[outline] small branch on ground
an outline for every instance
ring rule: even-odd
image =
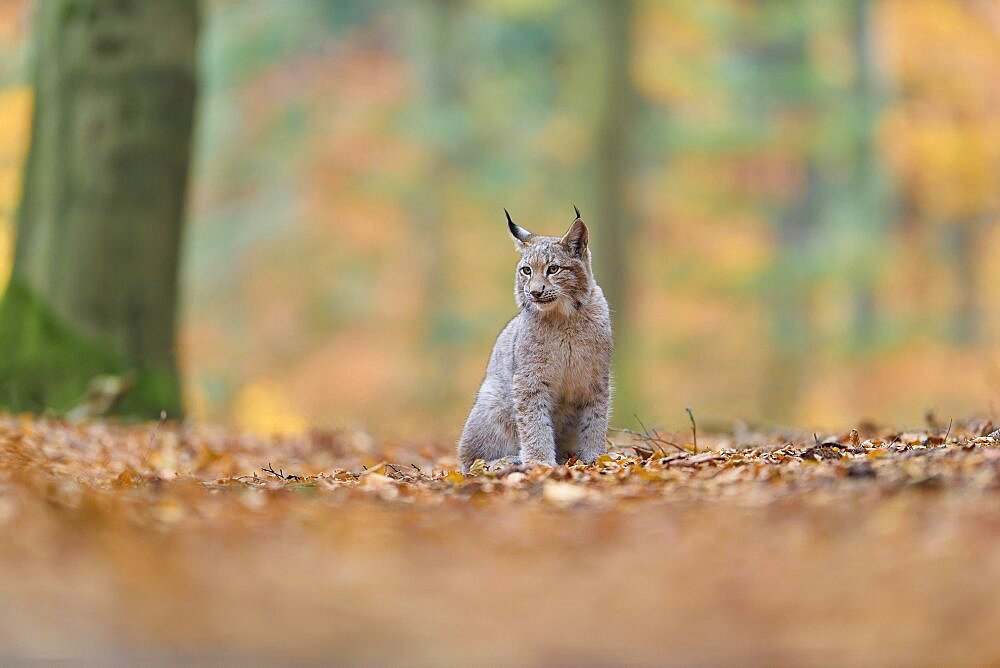
[[[685,409],[689,417],[691,424],[692,428],[692,432],[694,452],[696,454],[698,453],[697,432],[697,426],[691,407],[687,405],[686,409]]]
[[[302,477],[291,473],[285,474],[282,469],[274,470],[272,464],[269,462],[267,467],[261,467],[261,470],[273,476],[286,481],[297,481],[302,480]]]
[[[636,414],[634,417],[642,429],[641,433],[636,432],[626,428],[617,430],[632,436],[646,445],[654,452],[659,451],[662,455],[666,454],[663,446],[671,446],[682,452],[688,452],[683,446],[665,439],[661,437],[657,430],[649,430],[640,418]]]

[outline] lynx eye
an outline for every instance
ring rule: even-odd
[[[527,276],[531,275],[531,268],[527,266],[521,266],[520,271],[523,275]]]
[[[555,265],[551,265],[547,268],[546,273],[548,275],[552,275],[556,274],[562,270],[562,267]]]

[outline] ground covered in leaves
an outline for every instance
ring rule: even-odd
[[[943,425],[906,433],[864,425],[841,434],[743,433],[681,440],[652,433],[614,435],[615,445],[594,466],[458,471],[448,443],[377,443],[359,433],[319,433],[273,440],[188,425],[121,425],[0,416],[0,659],[34,656],[104,659],[206,657],[420,664],[938,664],[1000,663],[1000,441],[989,422]]]

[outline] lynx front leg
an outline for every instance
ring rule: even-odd
[[[458,452],[463,472],[467,473],[474,462],[479,458],[489,462],[500,459],[516,457],[519,451],[517,433],[509,401],[487,380],[482,386],[464,427],[458,446]]]
[[[555,442],[551,414],[551,404],[544,392],[534,389],[515,389],[515,418],[520,445],[520,458],[523,463],[536,462],[555,467]]]
[[[594,401],[583,407],[580,413],[579,438],[577,449],[577,458],[585,463],[591,463],[605,451],[609,413],[609,399],[605,396]]]

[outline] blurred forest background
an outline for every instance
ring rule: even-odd
[[[515,257],[504,226],[503,206],[532,231],[557,235],[571,222],[574,202],[591,226],[598,275],[616,312],[618,394],[614,424],[633,425],[632,415],[680,429],[687,404],[709,425],[740,419],[821,426],[864,418],[915,424],[932,408],[945,418],[992,410],[1000,395],[1000,7],[996,0],[685,1],[681,0],[206,0],[201,6],[194,141],[181,255],[177,357],[187,414],[263,432],[359,425],[379,433],[457,433],[484,368],[494,336],[515,309],[511,292]],[[0,0],[0,290],[10,276],[32,109],[33,13],[45,0]]]

